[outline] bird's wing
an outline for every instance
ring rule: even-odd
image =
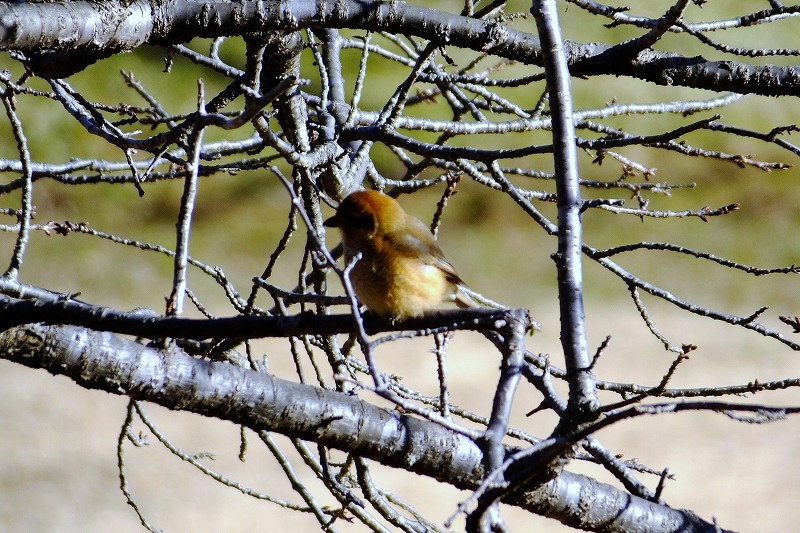
[[[426,226],[420,220],[412,219],[407,226],[408,231],[386,233],[385,238],[388,244],[397,252],[408,257],[415,257],[427,264],[434,265],[445,273],[450,281],[457,284],[464,284],[456,272],[454,267],[445,257],[442,251],[436,243],[434,238]]]

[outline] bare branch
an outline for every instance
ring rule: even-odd
[[[303,385],[228,364],[194,359],[175,349],[163,353],[108,333],[99,333],[79,328],[34,325],[0,332],[0,353],[6,359],[70,377],[81,385],[156,403],[172,409],[181,409],[229,420],[256,430],[267,430],[317,442],[450,483],[460,488],[474,488],[482,476],[482,455],[478,446],[466,437],[412,416],[372,406],[350,395]],[[619,503],[595,508],[595,518],[603,520],[607,532],[629,531],[632,523],[646,529],[645,519],[665,531],[711,532],[716,528],[690,512],[656,505],[602,483],[592,482],[594,497]],[[575,518],[587,500],[575,497],[578,487],[588,482],[584,476],[563,472],[557,478],[535,490],[515,494],[506,498],[505,502],[576,525]],[[623,413],[617,417],[658,412],[656,407]],[[85,372],[88,363],[94,371]]]

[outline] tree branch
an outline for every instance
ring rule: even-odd
[[[37,56],[29,63],[32,69],[47,78],[67,77],[113,51],[131,50],[145,43],[167,45],[186,42],[196,37],[213,37],[272,31],[288,32],[308,28],[345,28],[413,35],[438,43],[484,52],[526,64],[544,65],[538,37],[490,20],[483,20],[410,5],[402,2],[375,2],[348,0],[311,2],[304,0],[229,2],[175,0],[159,3],[138,0],[130,2],[0,3],[0,50],[39,52],[43,50],[70,50],[70,54],[52,53]],[[606,74],[634,77],[661,85],[676,85],[720,91],[759,94],[770,96],[797,95],[800,88],[800,66],[750,65],[733,61],[710,61],[700,56],[689,58],[679,54],[643,50],[634,58],[626,57],[615,45],[602,43],[579,43],[565,40],[563,44],[571,74],[584,76]]]
[[[553,125],[554,162],[556,181],[558,216],[558,250],[554,257],[558,272],[558,283],[561,324],[561,339],[570,385],[567,415],[562,421],[562,430],[570,429],[569,425],[591,417],[598,405],[593,378],[587,341],[582,284],[582,225],[580,217],[582,208],[574,131],[572,100],[569,79],[555,3],[547,0],[533,2],[532,10],[545,51],[545,67],[547,74]]]
[[[306,334],[327,335],[353,332],[353,317],[349,314],[333,315],[324,315],[308,312],[290,316],[274,316],[248,315],[208,319],[196,319],[158,316],[149,310],[125,312],[106,307],[95,306],[75,300],[45,302],[38,300],[18,300],[0,295],[0,330],[31,323],[57,324],[81,326],[96,330],[137,336],[151,339],[166,338],[176,338],[197,340],[227,338],[253,339],[257,338],[298,336]],[[386,331],[420,330],[428,332],[444,329],[492,330],[505,321],[507,313],[522,312],[527,317],[527,310],[493,310],[485,308],[441,311],[429,313],[422,317],[399,321],[393,321],[368,313],[364,314],[364,326],[368,334]]]
[[[314,442],[445,482],[467,491],[476,488],[483,477],[482,454],[477,444],[464,436],[433,423],[389,409],[378,408],[351,395],[292,382],[230,364],[196,359],[175,348],[162,352],[107,332],[96,332],[73,326],[46,326],[37,324],[10,329],[0,334],[0,357],[33,368],[42,368],[52,373],[69,377],[81,386],[155,403],[170,409],[187,411],[241,424],[257,431],[266,430]],[[563,472],[557,478],[533,490],[512,494],[504,502],[559,520],[570,526],[590,530],[602,523],[606,532],[648,531],[671,532],[711,532],[720,530],[690,512],[652,503],[581,475]]]

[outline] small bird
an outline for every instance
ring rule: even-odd
[[[400,319],[419,316],[428,310],[444,302],[454,302],[460,307],[478,307],[460,288],[465,285],[437,244],[434,236],[424,223],[407,213],[396,200],[380,192],[365,190],[352,193],[341,202],[335,215],[323,222],[326,227],[337,227],[341,230],[345,261],[349,263],[358,253],[362,254],[349,275],[356,296],[367,309],[380,315]]]

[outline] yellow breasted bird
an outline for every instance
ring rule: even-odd
[[[350,279],[357,298],[368,309],[380,315],[401,319],[422,315],[425,311],[445,302],[454,302],[460,307],[478,307],[459,287],[464,285],[451,263],[445,258],[432,233],[424,223],[405,212],[398,202],[385,194],[371,190],[353,192],[341,202],[335,215],[325,221],[324,226],[340,228],[345,260],[348,264],[359,252],[362,256],[350,272]]]

